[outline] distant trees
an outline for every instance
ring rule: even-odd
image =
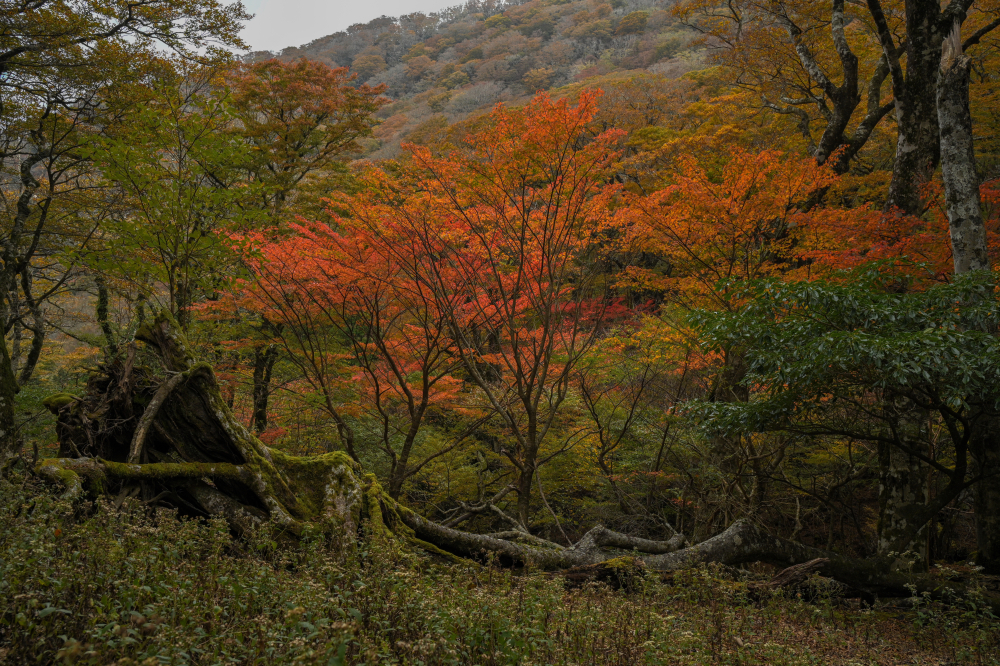
[[[278,56],[285,61],[305,56],[335,66],[350,66],[360,80],[388,84],[387,95],[398,100],[441,87],[449,90],[480,82],[498,85],[517,97],[574,77],[582,66],[602,57],[610,57],[618,69],[642,68],[679,50],[685,43],[683,27],[673,38],[674,49],[661,49],[661,33],[676,21],[663,9],[629,12],[606,3],[596,5],[580,0],[554,5],[533,0],[522,3],[489,3],[489,9],[477,4],[465,6],[458,11],[427,15],[416,13],[395,18],[381,17],[298,48],[287,48]],[[552,69],[551,76],[524,78],[529,71]],[[448,109],[447,114],[467,114],[469,110]],[[472,110],[486,110],[489,102]]]
[[[616,34],[621,35],[640,33],[645,29],[648,18],[648,12],[636,11],[630,13],[622,18],[616,29]]]
[[[353,60],[351,67],[352,71],[356,73],[361,80],[366,80],[379,73],[387,69],[387,64],[382,56],[373,54],[367,55],[360,55]]]
[[[410,78],[416,80],[420,79],[433,67],[434,61],[426,55],[422,55],[411,59],[406,62],[405,67],[406,75]]]
[[[524,85],[527,90],[536,91],[546,90],[554,78],[556,74],[555,70],[546,67],[529,70],[524,76],[523,81]]]

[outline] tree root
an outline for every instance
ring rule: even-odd
[[[131,442],[128,463],[136,463],[140,461],[146,436],[160,408],[170,392],[180,384],[185,378],[183,374],[178,373],[165,382],[158,388],[151,401],[144,410]]]

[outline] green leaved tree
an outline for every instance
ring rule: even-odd
[[[163,46],[186,58],[205,61],[222,58],[221,47],[244,47],[238,36],[241,22],[249,18],[239,1],[227,6],[216,0],[153,0],[137,3],[115,0],[84,0],[72,3],[41,0],[21,3],[3,3],[0,7],[0,160],[4,217],[0,237],[0,318],[5,334],[25,329],[32,333],[28,356],[14,368],[6,339],[0,346],[0,460],[9,459],[19,448],[14,406],[19,386],[30,379],[45,337],[44,302],[59,291],[75,266],[71,257],[88,244],[108,202],[99,195],[88,147],[95,136],[112,134],[144,97],[146,84],[163,72]]]
[[[91,154],[106,179],[121,193],[118,207],[101,228],[100,249],[89,256],[89,266],[130,286],[142,301],[151,301],[168,309],[184,329],[189,325],[191,308],[199,293],[217,291],[239,264],[228,236],[251,227],[265,213],[252,203],[260,187],[241,178],[238,167],[250,161],[250,145],[228,130],[233,118],[225,96],[212,92],[220,81],[218,68],[177,64],[177,73],[157,84],[145,106],[131,117],[129,126],[114,136],[96,141]]]
[[[960,276],[952,283],[904,293],[892,289],[896,277],[876,266],[854,276],[847,284],[759,282],[744,287],[748,305],[739,312],[699,313],[694,318],[706,340],[717,349],[741,349],[748,369],[741,383],[749,395],[747,402],[708,403],[701,406],[707,428],[715,432],[782,432],[805,438],[834,438],[868,443],[878,451],[881,489],[877,552],[888,565],[926,568],[928,526],[941,510],[972,486],[997,483],[977,461],[981,453],[976,442],[995,420],[1000,404],[1000,341],[993,333],[1000,322],[996,277],[982,271]],[[995,568],[995,557],[981,548],[980,563]]]

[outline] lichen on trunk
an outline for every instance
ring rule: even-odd
[[[924,509],[929,502],[928,489],[928,468],[916,455],[889,444],[883,444],[879,447],[881,473],[879,494],[878,555],[891,563],[891,569],[898,570],[926,571],[928,564],[928,522]],[[915,441],[912,446],[919,446]]]
[[[937,84],[937,111],[940,128],[941,165],[949,223],[955,274],[976,270],[985,270],[989,268],[985,227],[982,215],[978,175],[976,165],[969,100],[969,72],[972,60],[962,52],[960,24],[956,22],[942,49],[940,77]]]

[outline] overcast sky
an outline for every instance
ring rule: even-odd
[[[265,50],[278,51],[287,46],[300,46],[320,37],[342,30],[355,23],[366,22],[382,15],[395,16],[420,11],[429,12],[460,3],[455,0],[243,0],[247,10],[255,15],[241,34],[254,50]]]

